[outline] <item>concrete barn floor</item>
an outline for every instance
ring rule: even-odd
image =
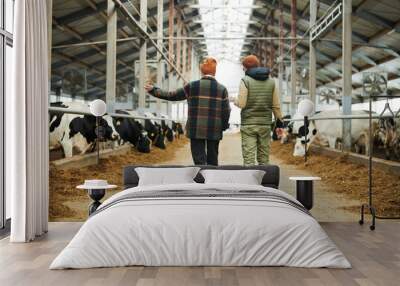
[[[316,181],[314,187],[314,207],[311,212],[318,221],[327,222],[351,221],[356,222],[359,218],[358,214],[344,210],[343,207],[358,206],[361,204],[356,200],[351,200],[335,193],[333,187],[321,181]],[[219,165],[237,164],[242,164],[241,141],[240,133],[227,133],[224,137],[220,144]],[[307,171],[298,169],[294,166],[283,164],[278,158],[271,154],[270,159],[271,164],[275,164],[279,165],[281,169],[280,184],[280,189],[290,194],[295,195],[295,182],[289,180],[289,176],[311,176],[315,175]],[[174,164],[188,165],[193,164],[190,151],[190,145],[188,144],[179,150],[173,160],[163,163],[163,165]]]

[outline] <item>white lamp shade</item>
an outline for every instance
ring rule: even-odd
[[[298,112],[303,116],[310,116],[314,111],[314,104],[311,100],[307,99],[304,99],[300,101],[298,105]]]
[[[90,103],[90,112],[95,116],[103,116],[106,112],[106,104],[103,100],[97,99]]]

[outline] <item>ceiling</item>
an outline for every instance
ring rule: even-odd
[[[106,45],[96,43],[89,45],[79,46],[80,43],[105,41],[107,32],[107,0],[53,0],[52,65],[52,87],[56,86],[70,68],[79,69],[86,72],[87,86],[86,99],[100,98],[105,96],[106,74]],[[139,57],[139,39],[122,42],[118,42],[117,49],[117,86],[134,85],[134,63]],[[200,19],[199,10],[191,7],[193,0],[180,0],[175,2],[175,34],[177,26],[177,16],[181,18],[188,31],[188,37],[202,32],[202,25],[194,20]],[[157,28],[157,0],[149,0],[148,5],[148,25],[147,32],[155,37]],[[138,34],[118,15],[118,39],[135,37]],[[139,1],[122,0],[133,16],[138,20]],[[169,0],[164,2],[164,37],[168,37],[168,10]],[[200,56],[205,49],[205,45],[198,41],[193,41],[194,48]],[[147,44],[148,59],[156,59],[156,48]],[[168,42],[164,40],[164,45],[168,50]],[[77,46],[64,47],[76,44]]]
[[[188,31],[188,36],[197,37],[193,42],[193,47],[200,56],[209,54],[218,58],[238,62],[241,56],[251,53],[257,53],[260,41],[248,37],[279,37],[279,0],[180,0],[175,2],[177,14],[182,20]],[[106,45],[94,43],[90,45],[55,48],[60,46],[106,40],[107,27],[106,0],[54,0],[53,4],[52,63],[52,83],[56,84],[63,76],[65,71],[70,67],[79,68],[87,73],[87,98],[101,98],[105,93],[106,57]],[[352,24],[353,28],[353,81],[354,97],[360,99],[362,83],[362,73],[366,71],[383,71],[388,73],[388,88],[390,94],[399,94],[400,87],[400,1],[384,0],[353,0]],[[342,48],[341,43],[341,21],[338,21],[317,43],[317,88],[336,88],[340,91],[342,70],[341,63]],[[134,63],[139,57],[139,39],[117,43],[117,85],[134,84]],[[309,27],[309,0],[297,0],[296,13],[296,37],[305,39],[299,42],[296,51],[299,71],[308,66],[309,39],[306,33]],[[291,0],[282,0],[284,37],[290,36],[291,22]],[[149,0],[148,5],[148,32],[155,37],[157,11],[156,0]],[[119,17],[118,22],[118,38],[135,37],[136,33]],[[338,2],[334,0],[319,0],[318,17],[322,17],[331,5]],[[273,49],[278,57],[279,40],[264,41],[266,56]],[[290,65],[290,40],[285,40],[284,45],[284,65]],[[168,37],[168,0],[164,4],[164,36]],[[138,12],[139,1],[122,0],[128,4],[137,8],[129,10],[135,18],[139,18]],[[148,44],[148,59],[156,58],[156,49]],[[168,49],[168,42],[164,40],[164,45]],[[277,69],[275,60],[272,68]],[[221,37],[227,38],[222,42]]]
[[[352,58],[353,70],[353,94],[356,99],[360,99],[362,83],[362,73],[368,71],[388,72],[388,94],[399,94],[400,87],[400,1],[384,0],[353,0],[352,26],[353,30],[352,36],[353,46]],[[317,88],[332,87],[340,90],[342,74],[342,51],[341,38],[342,24],[339,20],[317,43]],[[253,9],[250,20],[254,21],[249,24],[247,32],[252,35],[258,35],[279,36],[279,0],[266,0],[260,1],[256,0],[253,4],[262,6],[262,9]],[[296,53],[300,69],[308,66],[309,41],[306,33],[309,26],[309,0],[297,0],[296,11],[296,36],[306,38],[297,45]],[[291,0],[282,0],[284,36],[290,36],[291,24]],[[330,0],[319,0],[318,11],[318,18],[323,16],[331,5],[336,5],[340,1]],[[248,40],[242,50],[242,55],[255,52],[258,42]],[[285,41],[284,61],[286,65],[290,65],[290,41]],[[268,50],[273,46],[278,55],[278,41],[268,41]],[[273,68],[277,69],[276,62]]]

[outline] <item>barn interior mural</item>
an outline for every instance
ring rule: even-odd
[[[186,101],[166,101],[154,97],[144,89],[144,85],[153,85],[168,90],[174,90],[193,80],[201,78],[201,62],[210,55],[218,60],[216,79],[227,87],[231,109],[230,124],[220,144],[220,165],[243,164],[242,151],[240,110],[235,104],[243,74],[241,58],[252,53],[258,56],[262,66],[268,66],[279,90],[280,108],[284,119],[273,121],[270,161],[288,166],[285,175],[307,174],[321,177],[316,198],[320,203],[312,210],[321,221],[352,221],[358,218],[360,204],[369,198],[368,155],[370,149],[374,165],[372,169],[373,187],[379,186],[379,191],[374,194],[377,211],[391,217],[400,215],[400,145],[399,118],[400,110],[398,70],[398,35],[376,21],[368,22],[361,16],[354,16],[353,33],[357,46],[353,51],[351,96],[344,94],[340,62],[342,49],[339,41],[329,40],[340,34],[335,30],[329,31],[318,47],[315,72],[304,61],[308,55],[310,41],[300,40],[293,49],[291,40],[274,38],[291,29],[289,19],[281,18],[277,1],[263,5],[257,1],[245,4],[242,13],[221,8],[210,10],[208,1],[176,1],[175,6],[165,1],[160,9],[155,1],[148,1],[147,7],[141,7],[138,1],[126,1],[123,8],[110,19],[105,12],[107,1],[53,1],[51,85],[49,115],[50,141],[50,220],[55,221],[81,221],[86,219],[91,201],[86,192],[75,187],[88,179],[104,179],[118,187],[107,192],[106,198],[122,190],[122,168],[128,164],[148,165],[163,164],[192,165],[190,141],[185,135],[188,106]],[[304,145],[304,122],[296,103],[310,97],[315,106],[306,129],[310,131]],[[97,99],[106,103],[104,114],[96,118],[91,108]],[[226,17],[227,10],[232,18],[247,24],[212,23],[219,17]],[[308,21],[301,17],[297,21],[297,37],[307,28]],[[393,3],[384,0],[379,6],[382,15],[389,17],[386,12]],[[320,13],[329,13],[327,1],[320,1]],[[282,180],[283,187],[292,192],[294,182]],[[241,34],[253,35],[259,30],[266,31],[258,38],[237,36]],[[147,25],[147,34],[137,30],[135,23]],[[290,12],[290,4],[283,3],[283,16]],[[343,136],[347,126],[347,121],[351,121],[351,132]],[[370,109],[372,114],[370,139],[368,116]],[[271,23],[261,21],[272,12]],[[222,34],[225,38],[224,45],[216,44]],[[390,13],[391,24],[399,20]],[[366,7],[374,7],[373,1],[367,1]],[[300,1],[300,6],[306,10],[305,1]],[[293,71],[293,56],[298,61]],[[368,96],[374,96],[370,107]],[[251,9],[252,5],[262,5],[257,9]],[[230,30],[227,37],[224,32],[228,26]],[[147,9],[147,17],[140,17],[143,13]],[[303,160],[307,148],[307,162]]]
[[[0,0],[0,285],[243,285],[374,285],[397,286],[400,261],[400,0]]]

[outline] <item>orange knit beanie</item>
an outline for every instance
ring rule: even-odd
[[[251,55],[244,57],[242,61],[242,65],[247,69],[255,68],[260,66],[260,62],[258,58],[254,55]]]
[[[205,59],[204,60],[200,65],[200,68],[203,75],[211,75],[215,76],[216,72],[217,61],[213,58],[209,57]]]

